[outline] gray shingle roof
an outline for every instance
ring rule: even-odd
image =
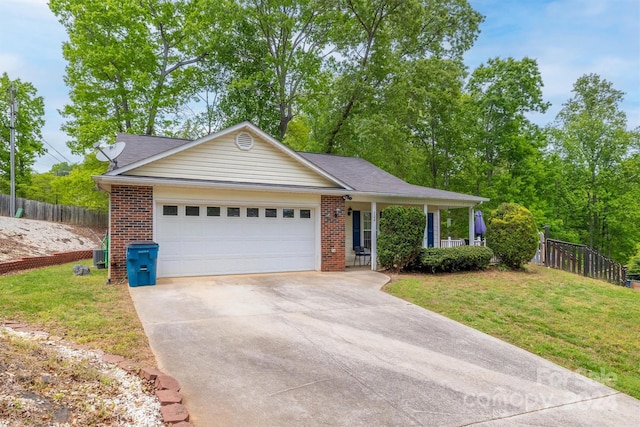
[[[419,186],[410,184],[379,168],[364,159],[325,154],[298,152],[301,157],[358,192],[414,198],[422,198],[448,200],[476,203],[489,200],[485,198]],[[121,155],[117,157],[118,168],[137,162],[190,142],[192,140],[163,137],[125,134],[117,134],[117,140],[127,143]]]
[[[299,152],[300,155],[317,166],[345,183],[359,192],[366,192],[386,194],[392,194],[400,196],[477,202],[488,201],[488,199],[469,195],[410,184],[381,169],[365,160],[360,158],[348,157],[325,154]]]
[[[115,141],[121,141],[126,143],[124,151],[117,158],[118,169],[135,162],[155,155],[192,141],[186,139],[182,139],[154,136],[118,133]]]

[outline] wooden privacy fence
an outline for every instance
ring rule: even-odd
[[[546,239],[545,246],[545,255],[544,264],[548,267],[559,269],[569,272],[607,281],[622,286],[626,286],[626,267],[604,256],[597,251],[584,245],[575,244],[551,239]]]
[[[89,226],[104,227],[108,227],[108,215],[105,213],[95,212],[82,207],[62,205],[56,205],[20,198],[16,198],[16,210],[22,208],[24,218],[39,220]],[[0,215],[5,216],[11,216],[16,212],[10,213],[10,196],[2,194],[0,194]]]

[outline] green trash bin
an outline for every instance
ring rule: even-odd
[[[137,241],[126,244],[127,264],[127,271],[129,286],[134,287],[152,285],[156,285],[156,273],[157,257],[159,245],[152,241]]]

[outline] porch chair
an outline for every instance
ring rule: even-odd
[[[365,262],[365,266],[366,265],[370,264],[371,260],[371,253],[367,251],[368,250],[364,247],[358,246],[354,248],[355,252],[355,255],[353,265],[355,265],[357,259],[359,265],[363,265],[362,262],[364,257]]]

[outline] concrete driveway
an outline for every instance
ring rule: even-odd
[[[389,278],[369,270],[343,273],[299,273],[160,280],[157,286],[129,288],[161,370],[179,379],[192,422],[197,426],[460,426],[469,425],[494,426],[529,425],[597,426],[640,425],[640,402],[520,349],[379,291]]]

